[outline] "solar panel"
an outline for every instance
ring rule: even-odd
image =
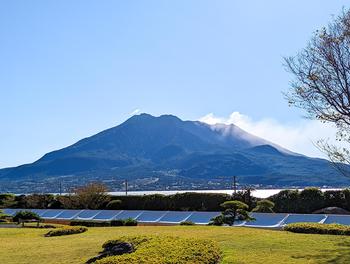
[[[35,213],[41,217],[47,210],[48,209],[31,209],[29,210]]]
[[[197,224],[208,224],[212,218],[213,218],[221,214],[220,212],[193,212],[187,220],[193,222]]]
[[[159,221],[159,219],[163,217],[167,212],[168,211],[143,211],[142,214],[137,217],[137,221],[140,222],[155,222]]]
[[[122,212],[121,210],[103,210],[92,218],[92,220],[103,220],[105,221],[114,219],[114,218]]]
[[[43,218],[52,219],[56,218],[57,216],[63,212],[63,210],[59,209],[48,209],[47,211],[43,213],[41,217]]]
[[[161,218],[159,222],[164,223],[179,223],[187,220],[187,218],[189,218],[193,212],[177,211],[169,211],[165,216]]]
[[[101,210],[84,210],[80,212],[75,218],[77,219],[84,220],[88,220],[94,218],[95,216],[101,212]]]
[[[75,216],[76,216],[83,210],[65,210],[55,217],[57,219],[64,219],[69,220],[75,218]]]
[[[283,222],[283,224],[287,224],[303,222],[310,222],[317,223],[325,219],[326,215],[320,214],[290,214]]]
[[[19,211],[23,210],[21,209],[3,209],[3,212],[6,214],[13,216]]]
[[[287,216],[287,214],[271,213],[252,213],[251,216],[257,220],[250,221],[245,223],[244,226],[252,226],[271,227],[278,226],[283,219]]]
[[[126,219],[131,218],[135,219],[140,216],[141,216],[141,214],[145,211],[135,210],[125,210],[120,213],[120,214],[115,217],[115,219]]]
[[[328,215],[324,222],[325,224],[338,223],[336,224],[350,225],[350,215]]]

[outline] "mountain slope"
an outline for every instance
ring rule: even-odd
[[[146,114],[142,114],[132,117],[120,125],[101,132],[95,135],[81,140],[66,148],[48,153],[34,163],[0,170],[0,182],[4,180],[10,187],[12,182],[22,182],[25,187],[27,182],[52,182],[58,179],[63,180],[71,185],[76,185],[92,180],[100,180],[114,183],[113,187],[118,188],[122,180],[129,179],[133,188],[138,189],[171,188],[221,188],[229,187],[232,175],[238,176],[241,183],[275,186],[305,186],[309,185],[318,186],[329,185],[338,186],[347,184],[347,179],[338,174],[324,159],[312,159],[289,151],[277,145],[252,135],[233,125],[217,125],[213,126],[196,121],[183,121],[174,116],[168,115],[157,117]]]

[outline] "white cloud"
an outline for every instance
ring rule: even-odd
[[[215,124],[219,123],[228,124],[234,124],[252,134],[270,141],[292,151],[313,157],[326,157],[323,153],[314,146],[315,142],[320,139],[330,139],[330,142],[335,142],[334,140],[336,131],[335,127],[330,124],[324,124],[315,120],[309,120],[303,119],[297,122],[289,123],[283,123],[271,118],[266,118],[259,120],[254,120],[248,116],[234,111],[229,117],[219,117],[211,113],[198,120],[210,124]]]
[[[128,115],[133,116],[138,114],[142,111],[140,109],[136,109],[134,110]]]

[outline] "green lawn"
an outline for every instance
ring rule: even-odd
[[[49,230],[24,228],[0,228],[0,263],[13,264],[29,263],[33,264],[42,263],[48,264],[83,263],[89,258],[97,254],[105,240],[117,238],[122,235],[139,235],[143,234],[164,235],[162,234],[186,237],[206,238],[212,239],[218,242],[223,252],[223,263],[252,263],[256,264],[296,263],[349,263],[350,257],[350,237],[322,235],[311,235],[290,233],[282,231],[275,231],[247,228],[242,228],[186,226],[150,227],[133,227],[90,228],[86,233],[68,236],[47,238],[42,236]]]

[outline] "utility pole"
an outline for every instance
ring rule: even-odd
[[[237,192],[237,185],[236,176],[233,176],[233,184],[234,194],[238,193]]]
[[[59,195],[62,196],[62,183],[63,182],[59,181]]]
[[[125,193],[127,197],[128,194],[128,182],[126,178],[125,183]]]

